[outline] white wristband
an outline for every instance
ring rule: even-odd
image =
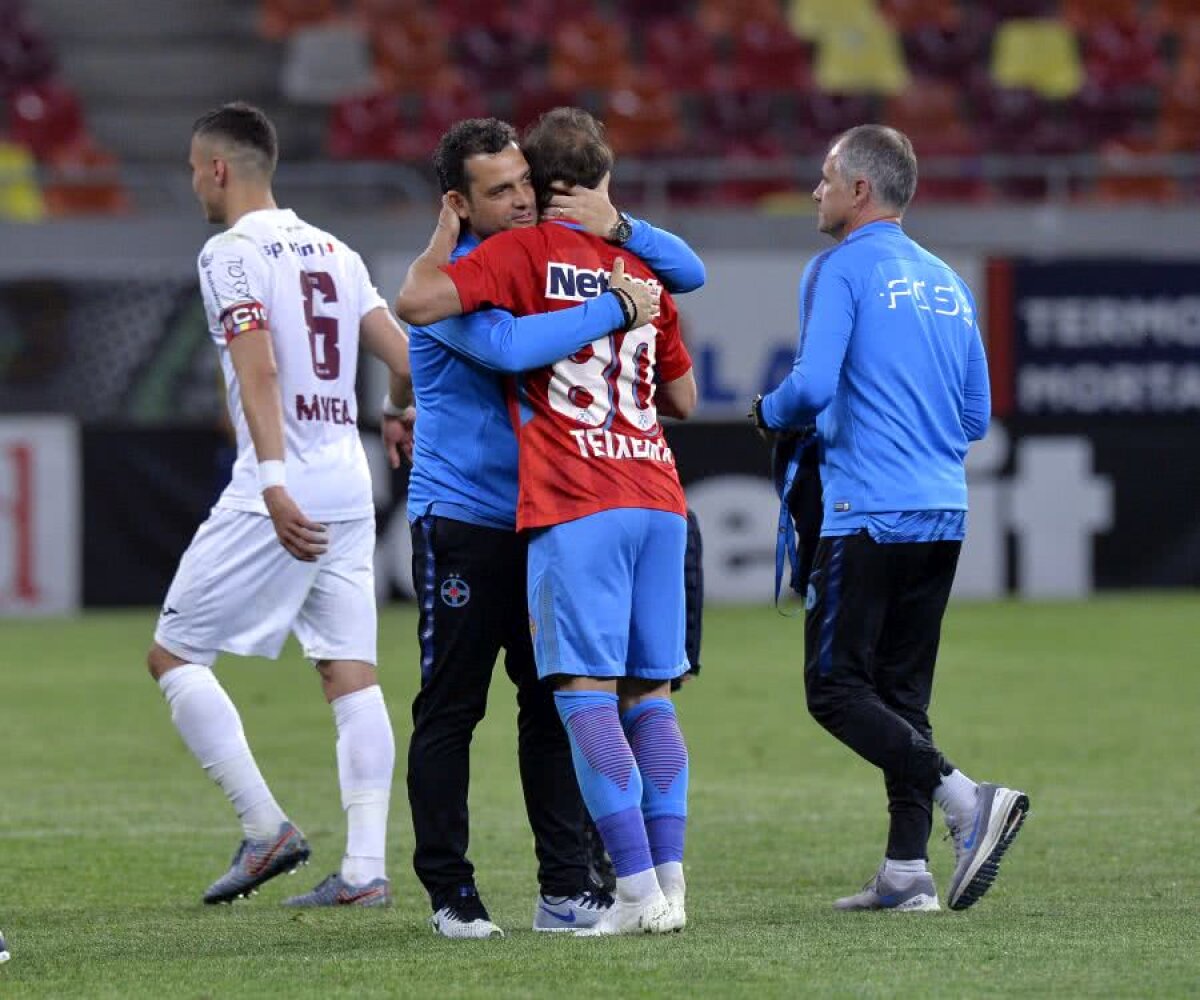
[[[404,416],[405,409],[395,405],[388,392],[384,397],[381,405],[383,415],[386,417],[399,418]]]
[[[268,460],[258,463],[258,474],[260,485],[260,490],[265,490],[272,487],[285,485],[286,481],[285,472],[285,462],[281,460]]]

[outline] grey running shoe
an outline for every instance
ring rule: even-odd
[[[885,873],[885,867],[881,866],[875,876],[866,884],[861,892],[835,901],[834,908],[843,911],[888,910],[902,912],[925,911],[939,911],[940,907],[934,882],[931,874],[927,872],[912,877],[909,881],[903,882],[889,878]]]
[[[391,905],[392,899],[389,879],[380,877],[362,885],[353,885],[345,881],[339,873],[333,873],[325,879],[310,892],[294,896],[285,900],[282,905],[296,907],[357,906],[368,907],[383,907]]]
[[[554,932],[571,931],[593,926],[607,909],[613,905],[613,897],[607,893],[591,890],[586,890],[571,896],[560,896],[540,894],[535,904],[532,929],[539,932]]]
[[[474,885],[465,885],[452,892],[434,900],[435,911],[429,921],[433,930],[444,937],[458,939],[483,939],[505,937],[502,929],[492,921]]]
[[[12,957],[8,950],[2,932],[0,932],[0,964],[8,961]]]
[[[309,860],[311,849],[301,833],[291,822],[284,822],[274,837],[266,840],[243,840],[236,851],[228,871],[208,888],[203,897],[205,904],[232,903],[235,899],[249,896],[262,884],[281,873],[294,871]]]
[[[1030,803],[1026,793],[989,783],[979,783],[977,791],[976,808],[969,827],[949,826],[956,856],[956,865],[948,896],[948,906],[954,910],[966,910],[985,894],[996,878],[1000,861],[1021,827],[1029,811]]]

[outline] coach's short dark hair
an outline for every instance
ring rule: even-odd
[[[214,137],[222,139],[236,147],[250,165],[269,176],[274,172],[278,158],[278,141],[274,125],[262,110],[245,102],[231,102],[209,111],[197,119],[193,126],[193,136]]]
[[[882,125],[868,124],[854,127],[841,134],[834,142],[838,149],[837,166],[844,178],[850,182],[856,177],[866,177],[870,182],[876,200],[901,212],[905,210],[915,195],[918,176],[917,160],[911,141],[901,131]]]
[[[517,134],[513,126],[495,118],[473,118],[458,122],[441,137],[435,152],[433,161],[442,193],[454,190],[467,195],[469,186],[465,162],[475,155],[494,155],[517,143]]]
[[[530,165],[532,179],[540,208],[545,208],[552,194],[549,186],[555,181],[592,188],[597,187],[604,175],[611,171],[614,157],[606,138],[604,125],[585,110],[574,107],[559,107],[546,112],[525,133],[521,146]]]

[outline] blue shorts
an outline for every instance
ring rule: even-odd
[[[529,544],[528,597],[538,675],[542,678],[557,674],[605,678],[631,677],[667,681],[686,672],[684,562],[688,524],[683,516],[656,510],[627,508],[604,511],[542,530],[533,535]]]

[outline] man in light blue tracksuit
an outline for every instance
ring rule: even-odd
[[[988,370],[971,293],[956,272],[905,235],[900,221],[916,190],[917,162],[908,138],[891,128],[867,124],[849,130],[833,142],[814,193],[820,229],[840,242],[811,261],[800,280],[800,343],[792,372],[774,392],[753,402],[752,415],[761,430],[798,430],[815,422],[820,453],[823,518],[807,592],[805,683],[809,711],[822,726],[884,772],[891,824],[885,860],[864,891],[837,901],[837,909],[937,910],[940,904],[926,861],[934,800],[944,809],[957,855],[947,901],[952,909],[966,909],[984,894],[1029,808],[1028,795],[1007,787],[975,782],[947,762],[933,742],[928,713],[941,626],[966,528],[967,492],[964,462],[969,442],[984,437],[990,416]]]

